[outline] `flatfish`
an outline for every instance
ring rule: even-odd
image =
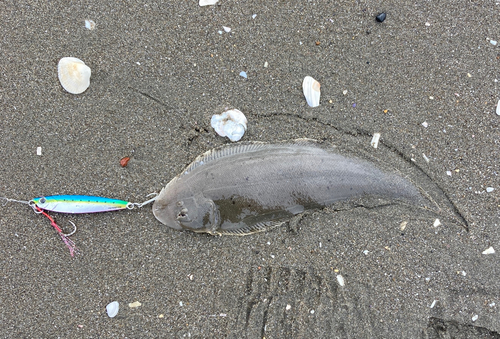
[[[388,199],[414,205],[422,205],[425,200],[417,187],[397,173],[383,170],[374,163],[355,157],[343,155],[330,148],[311,141],[298,140],[293,142],[272,144],[262,143],[254,143],[231,145],[209,151],[198,157],[180,174],[170,181],[157,197],[153,206],[153,213],[160,222],[174,229],[220,234],[244,235],[266,230],[288,221],[294,216],[308,210],[326,207],[337,202],[370,197]]]

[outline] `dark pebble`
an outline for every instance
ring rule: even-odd
[[[383,22],[386,18],[386,13],[380,13],[380,14],[376,16],[376,21],[381,22]]]

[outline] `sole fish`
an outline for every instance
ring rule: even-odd
[[[294,216],[308,210],[325,207],[340,201],[348,201],[362,198],[389,199],[393,201],[402,201],[407,204],[422,206],[426,201],[417,187],[399,175],[381,169],[371,162],[354,157],[348,157],[311,141],[299,140],[294,142],[273,144],[255,143],[231,145],[209,151],[198,157],[179,175],[170,181],[157,197],[153,206],[153,213],[158,220],[169,227],[180,230],[187,229],[199,233],[244,235],[266,230],[288,221]]]

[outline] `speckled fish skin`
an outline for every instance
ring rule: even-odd
[[[178,230],[187,229],[197,232],[243,235],[261,231],[277,225],[306,210],[325,207],[339,201],[360,198],[367,196],[402,200],[409,203],[420,204],[423,199],[417,188],[399,175],[382,171],[373,163],[339,154],[332,149],[321,147],[312,142],[298,141],[292,143],[274,144],[256,143],[230,146],[210,151],[200,156],[162,190],[153,205],[153,212],[156,218],[164,224]]]

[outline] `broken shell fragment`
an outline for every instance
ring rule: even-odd
[[[303,92],[307,102],[310,107],[315,107],[319,106],[320,98],[320,83],[313,78],[309,76],[306,76],[303,81]]]
[[[489,248],[483,251],[482,254],[486,255],[489,254],[494,254],[495,252],[494,248],[493,247],[489,247]]]
[[[214,5],[219,1],[217,0],[199,0],[199,6],[203,6]]]
[[[223,137],[227,136],[230,140],[234,142],[240,140],[245,132],[247,128],[247,120],[243,113],[235,108],[230,110],[226,111],[219,115],[213,115],[211,119],[211,125],[218,134]]]
[[[109,303],[106,307],[106,311],[108,316],[111,318],[115,317],[117,314],[119,310],[119,303],[116,301]]]
[[[58,77],[61,84],[64,89],[70,93],[74,94],[78,94],[82,93],[89,87],[90,83],[91,69],[81,60],[76,58],[70,57],[64,57],[59,61],[58,66]]]
[[[128,305],[130,308],[134,308],[139,307],[142,305],[139,301],[136,301],[132,303],[128,303],[130,304]]]

